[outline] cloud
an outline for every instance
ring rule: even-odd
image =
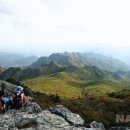
[[[55,51],[62,51],[67,50],[72,51],[77,50],[75,51],[87,50],[87,48],[108,48],[116,51],[115,48],[121,48],[125,52],[130,46],[130,21],[129,14],[130,10],[129,6],[130,4],[129,0],[111,0],[107,1],[101,0],[90,0],[92,1],[86,0],[0,0],[0,48],[14,50],[23,51],[23,52],[27,51],[39,53]]]

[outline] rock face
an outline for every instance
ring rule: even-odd
[[[16,85],[11,84],[5,81],[1,81],[0,79],[0,91],[2,91],[3,92],[5,96],[11,96],[15,93]]]
[[[51,107],[50,106],[49,111],[54,114],[56,114],[62,117],[68,122],[73,125],[84,125],[84,120],[77,114],[75,114],[68,110],[68,109],[61,105],[56,105],[58,106]]]
[[[104,125],[102,123],[98,123],[95,121],[94,121],[90,123],[91,128],[96,129],[94,128],[98,128],[100,130],[105,130]]]
[[[20,129],[25,130],[104,130],[104,127],[101,127],[102,125],[98,123],[94,122],[95,124],[95,126],[90,128],[87,128],[83,127],[84,121],[80,116],[69,111],[68,109],[61,105],[58,105],[45,110],[42,110],[37,103],[29,102],[26,107],[24,107],[18,110],[13,110],[15,109],[9,110],[5,113],[0,115],[0,130],[16,130]]]

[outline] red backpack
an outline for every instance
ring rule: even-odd
[[[26,104],[26,97],[24,93],[21,93],[22,101],[22,106],[25,106]]]

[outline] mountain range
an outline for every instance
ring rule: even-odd
[[[104,56],[100,54],[92,53],[70,53],[64,52],[66,53],[54,53],[48,57],[41,57],[30,66],[33,67],[39,67],[43,64],[48,64],[53,61],[55,61],[61,64],[61,65],[65,65],[67,66],[71,65],[83,67],[84,66],[96,66],[102,69],[111,71],[124,70],[122,71],[130,70],[130,66],[127,65],[119,60],[115,59],[105,56]]]
[[[63,66],[68,66],[70,65],[83,67],[84,66],[97,66],[98,68],[110,71],[115,71],[120,70],[125,71],[130,70],[130,66],[129,66],[121,61],[120,60],[105,56],[100,54],[92,53],[70,53],[66,52],[62,53],[54,53],[47,57],[43,56],[42,57],[32,56],[28,56],[20,54],[12,53],[10,53],[0,52],[0,59],[1,59],[0,63],[0,67],[6,68],[13,67],[26,67],[24,68],[31,67],[36,68],[41,66],[42,65],[52,63],[50,62],[55,61],[58,63]]]
[[[32,63],[33,62],[39,58],[36,56],[25,56],[21,54],[12,53],[0,52],[0,66],[6,68],[13,66],[19,67],[17,66],[21,67],[31,65]]]
[[[99,96],[101,92],[103,94],[107,93],[112,92],[116,90],[121,90],[124,88],[130,88],[129,84],[130,82],[130,71],[125,71],[130,68],[129,67],[123,63],[118,60],[115,60],[111,58],[100,55],[98,55],[91,53],[86,54],[74,53],[57,53],[53,54],[48,57],[41,57],[31,65],[24,68],[16,67],[11,67],[7,69],[2,69],[1,67],[0,75],[0,79],[4,80],[11,79],[9,78],[14,79],[18,81],[21,81],[28,86],[29,86],[35,91],[42,91],[49,94],[54,94],[58,93],[61,97],[66,97],[68,98],[73,97],[77,97],[84,91],[85,93],[92,90],[95,94],[95,89],[99,89]],[[65,93],[67,89],[68,93]],[[94,91],[92,88],[93,85]]]
[[[57,73],[64,72],[68,74],[72,74],[77,75],[78,78],[81,79],[97,80],[110,79],[116,80],[119,79],[128,79],[129,81],[130,71],[128,71],[130,68],[129,66],[128,66],[124,63],[116,59],[113,59],[109,57],[104,56],[99,54],[91,53],[70,53],[66,52],[64,53],[54,53],[48,57],[39,57],[41,58],[33,57],[34,56],[30,57],[22,58],[18,59],[19,56],[13,55],[13,60],[12,62],[10,57],[8,58],[12,63],[15,59],[15,63],[17,63],[20,65],[24,65],[24,66],[30,63],[31,65],[26,66],[25,68],[15,67],[10,67],[7,69],[0,68],[0,77],[1,79],[14,78],[18,80],[23,80],[31,78],[33,78],[44,75],[52,75]],[[31,61],[35,59],[37,59],[36,61],[31,64]]]

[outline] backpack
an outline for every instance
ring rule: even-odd
[[[22,91],[21,95],[22,99],[22,106],[25,106],[26,104],[26,97],[24,93]]]
[[[14,107],[14,108],[19,109],[21,106],[22,108],[22,100],[21,93],[18,95],[16,92],[13,99]]]

